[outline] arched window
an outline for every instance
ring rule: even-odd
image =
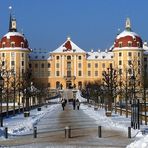
[[[56,83],[56,88],[59,88],[60,86],[60,82],[58,80]]]
[[[24,48],[24,44],[25,43],[21,42],[21,47]]]

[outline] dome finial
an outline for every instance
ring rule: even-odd
[[[131,22],[129,16],[126,20],[126,24],[125,27],[127,31],[131,31]]]
[[[70,42],[71,39],[69,35],[67,38],[67,40],[69,40]]]

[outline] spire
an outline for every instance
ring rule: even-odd
[[[10,15],[9,26],[9,32],[17,32],[16,21],[16,19],[14,18],[12,18],[11,11],[12,7],[10,5],[9,7],[10,11]]]
[[[130,18],[127,18],[126,21],[125,29],[128,31],[131,31],[131,25]]]

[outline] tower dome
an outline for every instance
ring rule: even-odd
[[[114,43],[114,49],[117,48],[123,48],[128,47],[128,49],[131,48],[142,48],[142,40],[140,36],[136,33],[132,31],[131,27],[131,23],[129,18],[127,18],[125,28],[125,30],[118,35],[117,36]]]
[[[9,29],[8,33],[4,35],[0,41],[0,47],[1,51],[3,48],[3,50],[7,48],[13,48],[11,49],[16,48],[14,49],[18,48],[16,49],[20,48],[23,49],[21,48],[25,49],[23,48],[29,49],[28,41],[27,40],[23,34],[17,31],[16,20],[16,19],[11,17],[11,14],[10,16]]]

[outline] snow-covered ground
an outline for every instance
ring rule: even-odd
[[[96,120],[96,123],[101,124],[99,125],[106,127],[104,128],[108,128],[116,130],[120,130],[124,132],[127,136],[128,131],[128,127],[130,127],[131,122],[131,118],[126,118],[125,116],[121,116],[117,114],[112,113],[112,117],[107,117],[106,118],[104,109],[99,109],[99,111],[94,111],[94,106],[88,107],[87,108],[86,105],[81,104],[81,109],[83,109],[85,113]],[[148,135],[142,135],[142,134],[141,130],[137,130],[131,129],[132,131],[132,137],[136,137],[136,140],[134,142],[127,146],[127,148],[148,148]],[[148,126],[142,125],[141,124],[141,129],[148,129]],[[82,98],[81,96],[79,92],[78,92],[79,94],[78,95],[80,100],[84,100],[83,96]]]
[[[37,109],[31,111],[30,113],[30,117],[24,118],[23,114],[16,115],[16,116],[5,119],[4,120],[4,127],[9,127],[8,130],[9,135],[23,135],[28,134],[32,131],[34,126],[40,121],[43,116],[44,116],[49,112],[54,112],[54,109],[59,105],[57,104],[52,104],[54,105],[49,105],[47,108],[43,106],[41,111],[37,111]],[[117,130],[121,130],[122,131],[127,135],[127,131],[129,126],[130,126],[130,118],[131,117],[127,118],[124,116],[120,116],[117,114],[112,113],[112,117],[107,117],[106,118],[104,109],[100,109],[99,107],[98,111],[94,111],[94,106],[88,107],[88,106],[81,103],[81,110],[82,110],[92,118],[94,118],[95,119],[97,124],[102,126],[106,128]],[[136,141],[127,146],[127,148],[147,148],[148,146],[148,135],[141,135],[143,134],[139,131],[141,130],[133,130],[132,128],[132,136],[134,136],[136,137]],[[82,102],[86,101],[86,99],[82,97],[81,98],[80,91],[78,91],[76,95],[76,98],[79,98],[80,102]],[[3,132],[4,128],[0,128],[0,139],[4,141],[4,137]],[[51,100],[54,102],[59,102],[59,99],[55,99],[57,100]],[[145,126],[141,126],[141,128],[148,128]]]
[[[14,135],[24,135],[28,134],[32,131],[34,126],[39,122],[41,118],[49,112],[53,111],[53,110],[59,105],[55,104],[54,105],[46,107],[47,106],[43,106],[41,109],[41,111],[37,111],[37,109],[31,110],[30,113],[30,117],[26,117],[25,119],[24,114],[19,114],[15,116],[14,116],[4,119],[4,127],[1,127],[0,130],[0,139],[4,139],[4,131],[5,127],[8,127],[8,134],[13,136]]]

